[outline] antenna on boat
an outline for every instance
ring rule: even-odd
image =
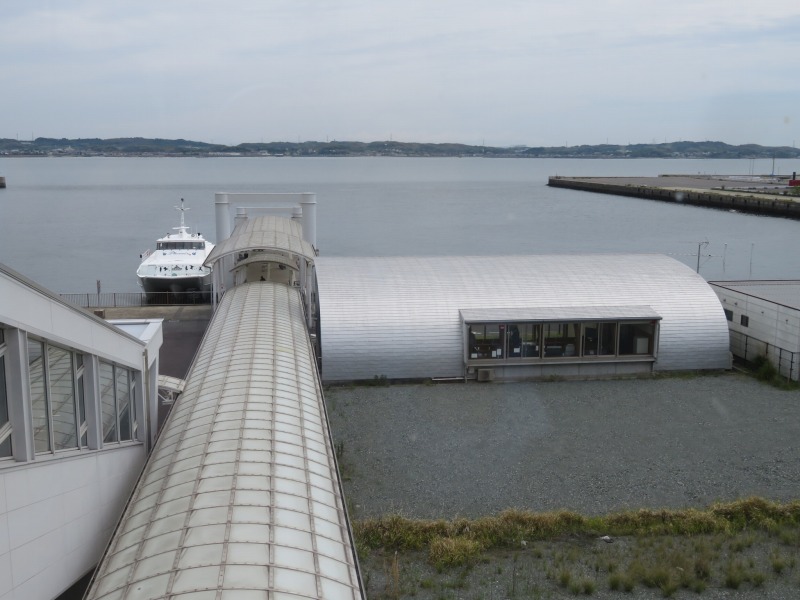
[[[179,230],[181,232],[185,232],[187,228],[185,225],[184,214],[185,216],[185,211],[190,209],[184,207],[184,200],[185,199],[181,198],[181,205],[173,207],[181,213],[181,217],[180,226],[172,229]]]

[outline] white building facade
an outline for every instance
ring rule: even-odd
[[[139,473],[155,435],[157,399],[158,353],[162,341],[161,320],[129,322],[122,325],[130,334],[72,305],[8,268],[0,264],[0,600],[21,600],[55,598],[93,568],[99,559]]]
[[[719,298],[726,316],[731,336],[731,350],[734,355],[750,361],[759,356],[767,357],[776,367],[781,375],[797,381],[800,377],[800,281],[790,280],[746,280],[709,282]]]

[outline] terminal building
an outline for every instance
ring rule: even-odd
[[[727,316],[710,286],[692,270],[671,258],[655,255],[602,255],[462,257],[327,258],[317,256],[314,194],[216,194],[218,243],[205,264],[214,268],[213,301],[216,310],[161,433],[156,437],[158,352],[162,339],[160,320],[110,323],[67,303],[9,269],[0,268],[0,544],[0,600],[53,598],[99,563],[87,593],[89,600],[304,598],[364,598],[364,593],[322,392],[322,381],[407,380],[508,381],[553,377],[587,378],[644,375],[658,371],[730,368]]]
[[[0,264],[0,599],[43,599],[56,597],[95,567],[151,449],[156,433],[158,354],[162,341],[162,320],[127,321],[114,325],[68,303],[9,268]]]
[[[719,300],[702,277],[678,261],[661,255],[539,255],[531,256],[358,258],[319,257],[316,262],[320,313],[319,330],[324,382],[363,380],[385,377],[390,380],[452,379],[473,380],[521,380],[555,376],[588,378],[644,374],[658,371],[722,369],[731,368],[727,324]]]

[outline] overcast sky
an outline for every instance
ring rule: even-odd
[[[1,0],[0,13],[0,137],[147,137],[178,138],[225,143],[313,140],[394,140],[530,146],[718,140],[734,144],[792,145],[800,142],[800,4],[795,0],[226,0]]]

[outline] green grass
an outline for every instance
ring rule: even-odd
[[[737,590],[754,590],[795,572],[797,548],[800,544],[800,502],[776,503],[755,497],[734,502],[715,504],[703,510],[639,510],[589,517],[567,511],[544,513],[510,510],[498,515],[469,520],[411,520],[398,515],[355,521],[353,528],[360,555],[396,556],[404,552],[420,553],[439,576],[458,568],[469,570],[478,565],[492,564],[493,578],[507,578],[514,595],[523,587],[523,571],[517,560],[523,556],[545,580],[529,582],[527,570],[524,579],[527,588],[546,584],[577,595],[593,595],[599,586],[624,595],[641,586],[656,591],[665,598],[688,592],[700,594],[710,587]],[[429,590],[435,584],[421,577],[414,585]],[[397,566],[393,566],[391,589],[398,589]],[[611,535],[615,543],[608,544],[599,540],[602,535]]]
[[[374,519],[359,520],[354,523],[354,532],[358,542],[368,548],[382,548],[398,550],[419,550],[427,548],[434,539],[460,539],[472,541],[483,549],[520,548],[523,541],[554,540],[567,536],[589,539],[606,534],[615,537],[692,536],[721,533],[731,535],[748,529],[748,535],[739,542],[743,549],[752,543],[750,531],[782,532],[782,539],[789,539],[791,532],[800,531],[800,501],[781,504],[758,498],[749,498],[740,501],[713,505],[705,510],[690,509],[680,510],[639,510],[588,518],[569,511],[539,513],[517,510],[506,510],[499,515],[470,520],[466,519],[444,520],[414,520],[395,515]]]

